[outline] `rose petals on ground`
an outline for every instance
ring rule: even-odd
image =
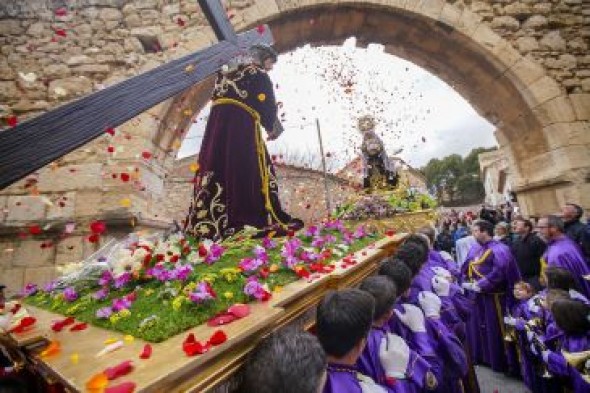
[[[208,342],[212,345],[215,346],[220,345],[226,341],[227,341],[227,336],[222,330],[218,330],[214,332],[214,333],[211,337]]]
[[[132,382],[123,382],[123,383],[104,389],[104,393],[131,393],[135,390],[136,386],[136,384]]]

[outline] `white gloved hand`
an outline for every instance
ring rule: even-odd
[[[374,382],[370,377],[363,374],[357,373],[357,379],[362,393],[387,393],[387,390],[383,387]]]
[[[8,331],[10,328],[13,316],[12,313],[8,312],[6,314],[2,315],[0,315],[0,330]]]
[[[470,282],[466,282],[461,284],[461,287],[467,290],[473,291],[478,293],[482,290],[481,289],[476,282],[472,283]]]
[[[545,350],[541,352],[541,354],[542,358],[545,363],[548,363],[549,354],[552,352],[549,350]]]
[[[530,348],[531,352],[535,355],[539,355],[536,348],[534,344],[531,343]]]
[[[443,277],[444,278],[450,281],[452,281],[452,274],[446,269],[441,267],[435,266],[437,267],[431,267],[431,271],[437,276]]]
[[[526,336],[528,341],[531,342],[532,342],[533,339],[535,335],[534,332],[533,332],[529,330],[529,331],[526,332]]]
[[[504,323],[507,325],[511,326],[515,326],[516,324],[516,318],[515,318],[511,316],[505,316],[504,319]]]
[[[535,296],[534,296],[527,301],[527,306],[530,311],[534,313],[538,313],[540,310],[540,308],[536,301],[536,299],[539,297]]]
[[[418,296],[418,299],[420,306],[424,312],[425,316],[429,318],[436,318],[440,317],[441,299],[435,294],[429,291],[421,291]]]
[[[443,277],[439,276],[434,276],[431,280],[431,284],[434,291],[439,297],[445,297],[449,296],[450,290],[450,281]]]
[[[403,304],[404,314],[402,314],[399,310],[395,309],[394,312],[401,322],[408,327],[411,331],[415,333],[422,332],[426,332],[425,324],[424,315],[421,309],[416,306],[409,304]]]
[[[410,350],[404,339],[397,335],[388,333],[381,341],[379,348],[379,358],[387,377],[398,379],[402,379],[405,378],[410,356]]]
[[[584,302],[588,302],[588,300],[584,295],[577,291],[573,289],[571,289],[567,292],[569,292],[569,297],[573,300],[578,300]]]

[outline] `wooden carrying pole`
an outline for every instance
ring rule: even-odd
[[[316,118],[317,133],[319,142],[321,159],[322,161],[322,167],[324,179],[325,193],[325,197],[326,207],[329,215],[331,211],[331,206],[329,189],[327,173],[326,164],[321,133],[319,119]]]

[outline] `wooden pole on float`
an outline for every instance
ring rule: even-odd
[[[323,143],[321,135],[320,123],[318,118],[316,118],[317,133],[319,142],[321,159],[322,161],[322,167],[324,179],[325,193],[325,197],[326,207],[329,215],[331,211],[331,206],[329,189],[327,173],[325,157],[323,146]]]

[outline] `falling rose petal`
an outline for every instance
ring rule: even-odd
[[[54,31],[56,35],[62,37],[66,37],[67,35],[66,31],[64,29],[58,28],[59,29],[55,29]]]
[[[107,148],[107,152],[110,153],[114,153],[115,149],[114,146],[108,146]]]
[[[145,152],[142,152],[142,158],[147,159],[145,160],[149,160],[152,156],[153,155],[149,152],[147,151],[143,151]]]
[[[178,17],[177,19],[177,23],[180,27],[184,27],[186,23],[182,18]]]
[[[130,175],[127,173],[122,173],[121,172],[120,177],[123,182],[128,182],[130,179]]]
[[[38,235],[42,233],[42,230],[40,226],[36,224],[33,225],[32,225],[28,228],[28,232],[32,235]]]
[[[97,221],[93,221],[90,225],[90,229],[92,233],[97,234],[103,234],[106,230],[106,224],[104,221],[100,220],[95,220]]]
[[[139,356],[140,358],[145,360],[150,358],[152,353],[152,348],[150,344],[145,344],[145,345],[140,355]]]
[[[104,388],[104,393],[131,393],[135,391],[136,385],[134,382],[124,382],[117,385],[112,386],[105,389]]]
[[[60,8],[55,11],[55,15],[61,17],[66,16],[67,14],[67,9],[62,7],[63,8]]]
[[[260,25],[256,27],[256,29],[259,34],[263,34],[264,33],[266,28],[265,27],[264,25]]]
[[[216,346],[220,345],[226,341],[227,341],[227,335],[221,330],[217,330],[211,337],[209,340],[209,343],[214,346]]]
[[[6,122],[8,126],[13,127],[15,127],[18,123],[18,117],[13,115],[6,118]]]
[[[100,236],[97,234],[93,234],[89,236],[87,238],[90,243],[98,243],[100,239]]]
[[[115,129],[113,128],[107,128],[105,131],[105,133],[110,134],[108,135],[114,136],[115,134]]]

